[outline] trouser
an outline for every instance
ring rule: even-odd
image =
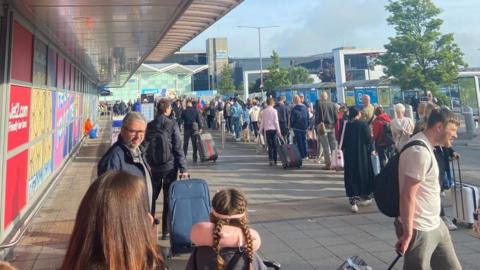
[[[275,130],[267,130],[266,133],[266,137],[268,148],[268,153],[269,161],[277,161],[277,154],[276,137],[277,131]]]
[[[218,129],[220,128],[222,123],[222,119],[224,119],[223,115],[223,111],[217,111],[216,114],[216,128]]]
[[[302,159],[307,157],[307,150],[306,131],[304,130],[300,130],[294,129],[295,140],[302,158]]]
[[[322,136],[317,133],[317,140],[318,144],[317,142],[318,147],[317,151],[318,155],[318,160],[322,160],[321,159],[323,155],[323,148],[321,143],[320,142],[320,137]]]
[[[207,124],[208,128],[213,129],[214,127],[214,116],[212,115],[208,115],[207,118]]]
[[[192,129],[185,129],[184,132],[183,150],[186,158],[187,156],[189,141],[190,139],[192,143],[193,155],[193,161],[196,162],[197,160],[197,150],[196,135],[196,131],[195,131]]]
[[[415,230],[414,231],[411,243],[405,255],[404,262],[404,269],[433,270],[458,270],[462,268],[455,252],[453,244],[448,229],[442,220],[439,227],[432,231],[427,232]]]
[[[251,123],[253,127],[253,131],[255,135],[256,138],[258,135],[258,122],[253,122]]]
[[[330,129],[327,129],[325,134],[323,135],[319,135],[319,143],[322,145],[324,158],[325,164],[330,165],[331,163],[331,152],[336,149],[336,144],[337,144],[334,130]]]
[[[288,126],[286,122],[279,122],[280,132],[285,141],[285,143],[289,144],[290,143],[289,132]]]
[[[176,168],[166,172],[152,172],[152,183],[153,193],[152,208],[152,212],[155,216],[156,206],[156,201],[160,194],[162,188],[163,186],[163,200],[162,223],[162,234],[168,233],[168,228],[167,219],[169,204],[169,190],[170,186],[177,178],[177,172]]]
[[[228,132],[232,133],[232,125],[231,116],[227,116],[225,117],[226,123],[226,128]]]
[[[241,127],[240,124],[240,118],[238,117],[232,117],[232,125],[233,131],[235,134],[235,136],[237,139],[240,138]]]

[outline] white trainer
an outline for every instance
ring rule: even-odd
[[[367,199],[369,200],[364,200],[359,202],[360,205],[363,206],[367,206],[371,204],[372,204],[372,199]]]
[[[353,213],[357,213],[358,211],[359,210],[357,205],[355,204],[351,206],[351,210]]]
[[[451,219],[445,216],[443,216],[442,219],[450,231],[453,231],[458,229],[458,227],[450,220]]]

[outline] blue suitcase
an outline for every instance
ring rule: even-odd
[[[187,180],[178,180],[171,184],[169,191],[169,208],[167,222],[170,235],[171,255],[174,256],[181,253],[190,253],[193,249],[190,237],[191,228],[194,224],[205,221],[209,221],[209,215],[211,207],[210,196],[207,181],[200,179],[191,179]]]

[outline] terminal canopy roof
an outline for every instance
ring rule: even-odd
[[[86,72],[89,76],[100,84],[112,87],[123,85],[127,80],[138,68],[144,60],[155,61],[160,61],[179,49],[244,0],[10,0],[11,5],[28,20],[53,43],[69,58]]]

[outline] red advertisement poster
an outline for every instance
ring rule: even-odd
[[[12,68],[11,75],[12,79],[28,82],[32,82],[33,43],[33,36],[26,28],[22,26],[19,22],[15,21],[14,24],[13,35],[12,58]]]
[[[28,150],[26,150],[7,160],[6,177],[5,207],[5,212],[4,221],[5,219],[4,228],[5,228],[13,221],[23,208],[26,203],[27,174],[28,156]]]
[[[10,94],[9,112],[8,127],[8,145],[7,149],[9,151],[23,144],[28,142],[29,138],[29,126],[31,93],[31,89],[28,87],[19,86],[15,85],[11,85]]]

